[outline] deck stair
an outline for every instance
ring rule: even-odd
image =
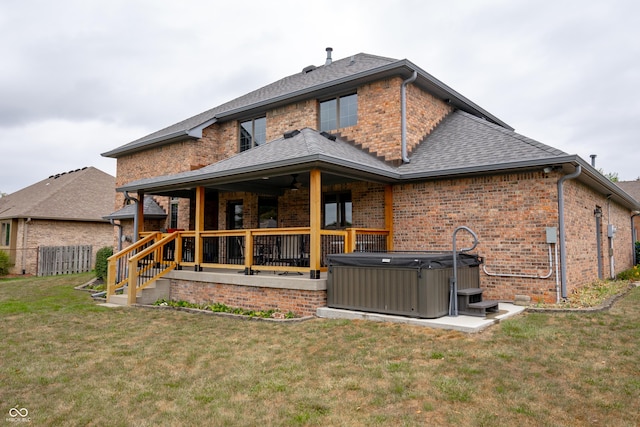
[[[458,307],[458,313],[464,315],[483,317],[489,312],[498,313],[498,306],[499,302],[494,300],[483,300],[482,297],[483,289],[478,288],[457,289]]]
[[[147,305],[152,304],[162,298],[169,299],[170,280],[162,278],[156,280],[139,292],[136,298],[136,304],[143,304]],[[109,303],[127,306],[127,295],[126,291],[122,294],[111,295],[109,299]]]

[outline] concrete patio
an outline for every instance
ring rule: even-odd
[[[318,308],[317,312],[317,316],[321,318],[336,319],[357,319],[384,322],[404,323],[412,325],[443,329],[454,330],[469,333],[474,333],[479,332],[492,325],[496,324],[505,319],[518,315],[524,311],[526,307],[500,302],[498,313],[491,313],[484,317],[478,317],[463,315],[455,316],[457,317],[448,316],[432,319],[425,319],[357,311],[344,310],[325,307]]]

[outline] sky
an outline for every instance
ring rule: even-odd
[[[640,2],[633,0],[610,0],[603,2],[530,0],[335,0],[304,2],[297,0],[246,1],[150,0],[1,0],[0,11],[0,192],[9,194],[58,173],[92,166],[116,176],[116,160],[99,155],[301,70],[307,65],[324,65],[326,47],[332,47],[334,61],[361,52],[410,61],[528,137],[590,161],[590,154],[597,154],[596,167],[625,181],[640,178]]]

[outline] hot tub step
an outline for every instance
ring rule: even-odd
[[[464,310],[460,310],[459,313],[472,316],[486,317],[487,312],[498,312],[498,306],[499,302],[492,300],[486,300],[478,302],[470,303],[466,306]]]

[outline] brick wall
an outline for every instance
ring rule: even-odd
[[[549,246],[546,242],[546,227],[558,227],[557,186],[558,174],[545,175],[541,172],[533,172],[399,185],[394,188],[394,244],[396,250],[434,250],[451,251],[453,230],[463,224],[475,231],[481,241],[476,250],[484,259],[488,273],[543,276],[549,273]],[[603,229],[603,253],[607,253],[606,243],[607,199],[574,180],[565,182],[565,200],[567,256],[567,291],[597,280],[597,252],[594,211],[596,205],[602,206],[605,215]],[[512,300],[517,295],[528,295],[535,301],[554,302],[556,297],[556,279],[554,266],[548,279],[508,277],[497,277],[481,274],[481,283],[487,298]],[[631,264],[630,240],[622,236],[629,236],[630,223],[626,209],[611,203],[612,223],[620,225],[615,243],[616,272],[629,268]],[[457,248],[469,247],[472,242],[467,232],[462,231],[458,233]],[[605,259],[605,277],[608,271],[608,265]],[[555,249],[552,245],[552,257],[555,258]]]
[[[311,100],[303,101],[268,111],[266,116],[267,126],[267,141],[271,141],[282,137],[284,133],[291,130],[307,128],[318,129],[318,103],[316,99]]]
[[[37,274],[38,250],[39,246],[57,246],[92,245],[92,268],[95,264],[95,255],[100,248],[113,245],[113,227],[107,223],[95,223],[72,221],[33,220],[27,224],[27,233],[26,246],[24,238],[25,221],[21,220],[18,227],[17,246],[15,265],[11,272],[15,274],[21,274],[23,269],[28,274]]]
[[[275,309],[284,313],[292,312],[300,316],[314,316],[318,307],[326,306],[326,291],[316,291],[267,288],[249,286],[196,282],[183,280],[171,279],[170,299],[177,301],[186,301],[200,304],[217,302],[229,306],[252,310],[264,310]]]
[[[601,226],[602,256],[603,278],[613,277],[620,272],[631,267],[633,262],[633,255],[631,243],[631,228],[629,211],[575,180],[565,181],[565,223],[567,238],[567,289],[569,293],[581,285],[597,279],[597,253],[596,220],[594,213],[597,206],[601,208],[602,213]],[[614,225],[617,229],[613,242],[614,270],[610,269],[609,242],[607,234],[607,227],[609,223]]]

